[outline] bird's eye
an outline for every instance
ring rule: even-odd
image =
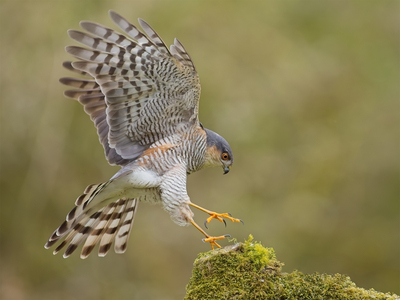
[[[225,152],[224,152],[221,157],[222,159],[222,160],[226,161],[229,160],[229,154]]]

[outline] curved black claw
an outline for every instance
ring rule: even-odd
[[[231,235],[229,234],[225,234],[224,237],[227,238],[227,237],[231,238]]]
[[[223,221],[226,228],[227,224],[224,218]]]
[[[207,218],[204,222],[204,225],[206,229],[208,229],[207,224]]]
[[[244,226],[244,221],[240,219],[239,220]]]
[[[228,214],[231,218],[232,216],[232,214],[228,212]]]

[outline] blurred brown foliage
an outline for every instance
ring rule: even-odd
[[[94,255],[83,261],[76,255],[66,260],[45,250],[43,246],[51,232],[60,224],[78,196],[88,184],[102,182],[112,176],[118,169],[107,164],[92,124],[78,103],[63,97],[63,88],[57,78],[71,75],[61,67],[62,61],[71,59],[64,51],[64,46],[71,44],[65,30],[77,27],[80,20],[91,20],[116,28],[108,18],[108,8],[117,11],[137,25],[136,18],[141,17],[151,24],[169,45],[177,36],[192,56],[202,81],[201,119],[205,126],[218,132],[230,142],[235,154],[235,164],[230,174],[223,177],[219,169],[201,171],[189,177],[188,190],[193,202],[220,212],[228,211],[245,221],[245,226],[229,223],[226,229],[218,221],[210,225],[211,234],[230,234],[242,242],[251,233],[266,246],[273,247],[288,272],[297,269],[303,272],[340,273],[349,275],[358,286],[399,293],[400,245],[399,224],[399,52],[399,1],[171,1],[41,1],[1,0],[0,5],[1,59],[1,234],[0,299],[181,299],[190,276],[193,261],[199,252],[208,250],[208,245],[201,243],[202,236],[193,228],[177,227],[160,206],[140,205],[128,249],[124,255],[109,253],[105,259]],[[207,217],[196,210],[196,219],[201,223]]]

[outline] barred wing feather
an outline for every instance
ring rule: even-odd
[[[105,150],[106,156],[110,164],[124,165],[138,157],[154,143],[179,131],[182,135],[193,126],[198,126],[198,105],[200,94],[200,83],[193,62],[182,44],[176,38],[169,50],[157,33],[144,20],[138,19],[144,33],[115,12],[110,11],[110,17],[128,36],[119,33],[109,28],[92,22],[84,21],[79,24],[89,33],[73,30],[68,31],[71,38],[87,47],[69,46],[65,50],[80,61],[65,64],[69,68],[89,76],[93,79],[62,78],[61,82],[78,89],[66,91],[65,95],[79,100],[94,122],[101,142]]]
[[[107,160],[112,165],[119,165],[123,166],[129,162],[129,160],[124,159],[117,153],[115,149],[110,147],[108,137],[109,131],[109,127],[106,116],[106,110],[107,106],[105,102],[105,97],[95,80],[90,80],[66,77],[60,79],[60,82],[64,84],[79,89],[68,90],[64,93],[66,97],[73,98],[79,101],[84,106],[84,110],[90,117],[96,127],[100,142],[103,146]],[[72,67],[71,62],[64,62],[63,66],[70,70],[79,71]],[[82,75],[89,75],[85,72],[78,72]]]

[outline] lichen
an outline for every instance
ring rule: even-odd
[[[324,274],[304,274],[298,271],[290,273],[281,273],[283,264],[277,260],[273,248],[265,248],[250,235],[249,239],[243,243],[238,243],[234,245],[200,254],[195,261],[191,279],[188,285],[185,300],[226,299],[232,299],[236,300],[243,299],[249,300],[258,299],[278,299],[282,300],[297,299],[318,299],[343,300],[347,299],[356,300],[360,299],[389,300],[400,299],[398,295],[387,293],[381,293],[374,290],[367,290],[357,287],[347,276],[339,274],[332,275]]]

